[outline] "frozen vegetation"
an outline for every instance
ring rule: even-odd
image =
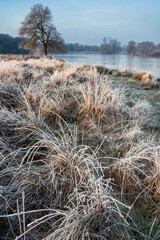
[[[127,71],[110,70],[100,66],[91,66],[85,65],[78,67],[70,64],[62,59],[48,58],[36,58],[7,56],[0,60],[0,209],[0,239],[27,239],[63,240],[148,239],[160,240],[160,169],[159,118],[158,111],[149,101],[136,97],[115,80],[122,77],[124,82],[131,78],[137,84],[142,82],[142,86],[149,86],[147,94],[153,88],[157,95],[159,80],[154,78],[148,73],[131,73]]]

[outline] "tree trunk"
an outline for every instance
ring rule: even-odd
[[[47,52],[47,46],[48,45],[44,44],[44,53],[46,57],[48,53]]]

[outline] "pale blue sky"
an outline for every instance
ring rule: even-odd
[[[100,44],[104,36],[119,39],[122,43],[126,43],[130,40],[140,41],[147,40],[152,41],[156,43],[160,43],[160,0],[38,0],[40,1],[34,0],[0,0],[0,33],[7,33],[13,36],[18,36],[18,31],[21,22],[28,13],[33,5],[37,3],[41,3],[45,6],[48,6],[51,10],[53,15],[53,19],[58,31],[61,33],[66,43],[73,42],[71,43],[78,42],[84,44]]]

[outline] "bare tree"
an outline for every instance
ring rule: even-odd
[[[145,41],[144,42],[138,43],[137,47],[138,49],[138,53],[141,55],[152,55],[156,48],[155,44],[153,42]]]
[[[57,50],[62,52],[65,51],[65,46],[64,41],[59,34],[56,29],[52,22],[52,16],[51,12],[48,7],[44,7],[40,4],[37,4],[32,7],[30,12],[25,18],[25,20],[21,23],[21,27],[19,31],[20,36],[26,37],[25,38],[25,39],[20,45],[21,48],[28,49],[33,49],[38,46],[43,46],[44,54],[47,55],[49,51],[53,51]]]
[[[109,37],[110,38],[105,38],[107,37],[103,38],[103,41],[100,48],[101,52],[107,54],[116,54],[120,52],[121,50],[121,43],[118,41]]]
[[[128,42],[128,44],[126,50],[128,54],[133,55],[135,54],[137,50],[136,43],[135,41],[132,41]]]

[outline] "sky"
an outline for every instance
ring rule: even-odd
[[[48,6],[53,15],[53,22],[57,28],[58,32],[60,32],[66,43],[77,43],[94,45],[92,44],[100,45],[104,37],[112,37],[113,39],[117,39],[123,44],[127,44],[131,39],[137,42],[146,41],[152,41],[157,44],[160,43],[160,0],[25,0],[0,0],[0,33],[6,33],[12,36],[18,36],[18,30],[26,15],[30,12],[30,8],[35,4],[40,3],[44,6]]]

